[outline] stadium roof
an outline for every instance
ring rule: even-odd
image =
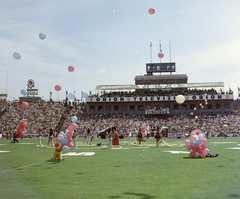
[[[203,83],[193,83],[175,84],[160,84],[142,85],[136,85],[132,84],[128,85],[98,85],[96,86],[96,90],[127,90],[144,89],[163,89],[182,88],[186,88],[190,89],[199,88],[211,88],[220,87],[224,87],[224,83],[222,82],[205,82]]]

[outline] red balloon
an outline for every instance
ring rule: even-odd
[[[60,91],[61,90],[61,86],[60,85],[56,85],[55,88],[56,91]]]
[[[23,102],[22,105],[23,108],[28,108],[28,103],[27,102]]]
[[[59,147],[59,143],[55,143],[55,147]]]
[[[155,13],[155,9],[153,8],[149,8],[148,12],[150,13],[148,14],[154,14]]]
[[[69,72],[72,72],[76,69],[72,66],[69,66],[68,69]]]
[[[158,56],[159,58],[163,58],[164,57],[164,53],[160,52],[159,51]]]

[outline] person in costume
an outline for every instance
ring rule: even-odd
[[[77,130],[75,129],[73,133],[72,140],[73,138],[73,144],[74,142],[73,147],[75,149],[79,148],[77,146],[76,139],[77,141]]]
[[[61,144],[60,143],[56,143],[55,146],[56,148],[52,157],[51,160],[62,160],[62,153]]]
[[[17,136],[18,136],[16,132],[18,131],[16,129],[13,134],[13,141],[10,142],[13,143],[18,142],[19,143],[18,139],[17,141]]]
[[[92,144],[91,141],[91,137],[92,137],[91,133],[90,128],[88,128],[86,133],[87,137],[87,145],[91,145]]]
[[[225,138],[226,140],[227,134],[229,132],[229,128],[227,124],[224,124],[222,128]]]
[[[133,136],[134,140],[134,144],[136,144],[137,138],[136,140],[137,137],[136,128],[133,128],[132,132],[131,132]]]
[[[113,126],[112,131],[113,136],[112,134],[113,137],[113,142],[112,140],[113,144],[114,145],[119,145],[119,140],[118,133],[115,126],[114,128]]]
[[[156,144],[158,148],[159,146],[159,145],[161,142],[162,137],[162,133],[159,128],[158,126],[157,129],[157,130],[154,136],[156,140]]]
[[[137,138],[139,142],[139,145],[141,145],[142,137],[143,137],[142,134],[141,126],[138,131]]]
[[[39,146],[42,146],[41,138],[42,136],[42,131],[39,127],[38,134],[39,142]]]
[[[109,149],[112,149],[113,147],[112,143],[112,139],[113,135],[112,130],[110,127],[107,132],[109,139]]]
[[[52,148],[54,144],[53,142],[53,139],[54,135],[53,128],[50,128],[48,139],[48,145],[50,148],[50,144]]]

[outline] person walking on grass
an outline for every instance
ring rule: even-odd
[[[39,142],[39,146],[42,146],[41,138],[42,136],[42,131],[39,127],[38,134]]]
[[[91,140],[92,136],[91,133],[90,128],[88,128],[86,133],[87,137],[87,145],[91,145],[92,144]]]
[[[160,130],[159,131],[159,127],[157,127],[157,130],[154,137],[155,137],[156,141],[157,148],[158,146],[159,148],[159,144],[161,143],[162,138],[162,134]]]
[[[113,135],[112,128],[109,128],[107,132],[109,139],[109,149],[112,149],[113,148],[112,139]]]
[[[75,149],[79,148],[77,146],[76,139],[77,141],[77,130],[75,129],[73,133],[72,140],[73,138],[73,144],[74,142],[73,147]]]
[[[19,143],[18,139],[17,141],[17,136],[18,136],[16,132],[18,130],[15,130],[13,134],[13,141],[11,141],[11,143],[15,143],[15,142]]]
[[[54,135],[53,128],[50,128],[48,139],[48,146],[51,147],[49,146],[53,147],[54,143],[53,144],[53,139]]]
[[[142,137],[143,137],[142,134],[141,126],[138,131],[137,138],[139,142],[139,145],[141,145]]]

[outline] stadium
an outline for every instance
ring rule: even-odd
[[[121,113],[128,113],[140,115],[174,115],[187,113],[192,114],[195,112],[200,113],[232,112],[234,105],[234,97],[232,91],[227,92],[223,92],[224,82],[206,82],[188,83],[188,78],[187,74],[173,74],[176,70],[176,64],[172,62],[168,63],[158,63],[146,63],[146,74],[141,76],[135,76],[135,85],[100,85],[96,86],[97,95],[92,95],[87,98],[86,109],[88,113],[100,114]],[[176,102],[176,98],[179,94],[184,95],[185,99],[184,103],[180,104]]]

